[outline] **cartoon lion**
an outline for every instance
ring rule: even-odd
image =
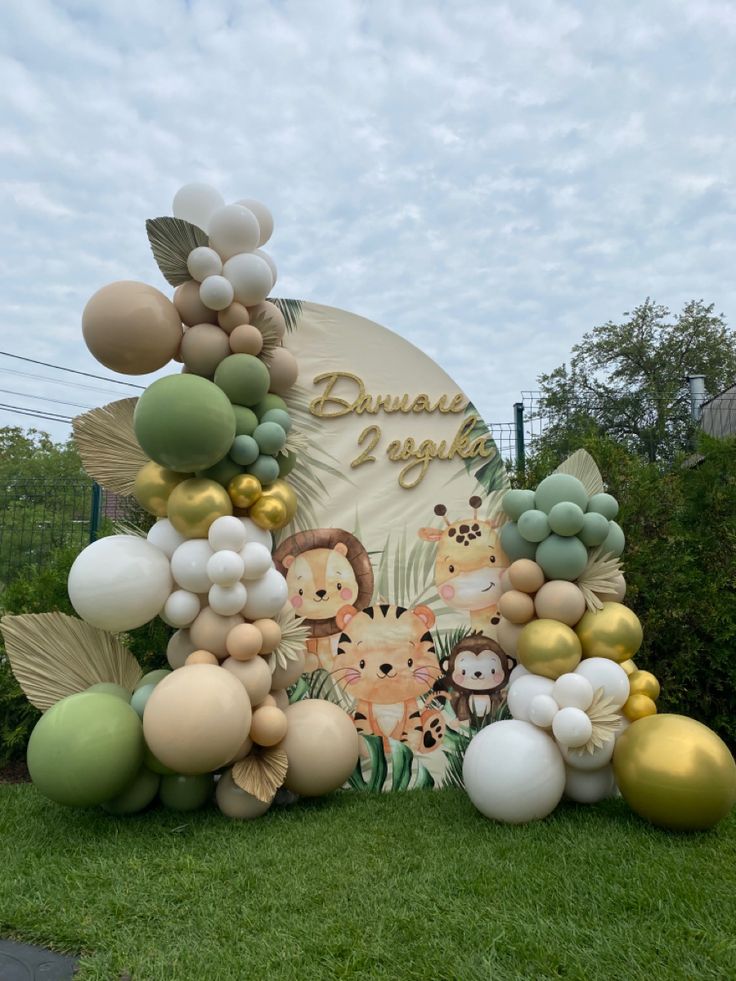
[[[336,615],[343,606],[350,605],[361,611],[370,601],[373,590],[373,572],[367,552],[357,537],[342,529],[315,529],[295,534],[280,544],[273,557],[277,569],[286,577],[289,601],[297,616],[302,617],[310,631],[306,669],[310,671],[320,668],[332,669],[339,631]]]
[[[386,752],[390,752],[389,739],[396,739],[407,744],[415,752],[430,753],[438,747],[444,736],[445,722],[440,710],[425,708],[419,697],[430,692],[442,671],[435,654],[430,629],[436,620],[433,613],[427,606],[418,606],[410,610],[386,604],[367,607],[361,613],[352,605],[344,605],[337,615],[337,622],[342,630],[336,651],[333,677],[355,701],[353,717],[358,732],[365,735],[374,734],[382,737]]]

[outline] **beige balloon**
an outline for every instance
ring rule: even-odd
[[[196,664],[209,664],[218,665],[219,661],[215,655],[208,651],[202,650],[197,650],[188,655],[185,661],[185,665]]]
[[[250,317],[247,308],[236,301],[226,308],[218,313],[217,318],[219,325],[225,332],[229,334],[237,327],[250,322]]]
[[[269,301],[264,301],[248,308],[250,322],[263,329],[267,326],[272,329],[280,340],[284,337],[286,330],[286,323],[283,315],[277,305]]]
[[[603,602],[608,602],[613,601],[622,603],[626,593],[627,586],[623,573],[619,572],[613,578],[611,584],[614,588],[614,593],[596,593],[595,595]]]
[[[537,616],[541,619],[556,619],[570,626],[575,626],[584,614],[586,607],[585,599],[582,592],[577,585],[571,582],[562,580],[551,580],[543,585],[536,595],[534,601]]]
[[[230,657],[240,661],[245,661],[257,656],[261,651],[263,643],[263,637],[256,624],[242,623],[232,629],[226,639],[226,650]]]
[[[255,744],[265,747],[275,746],[285,737],[288,727],[288,722],[284,711],[274,705],[264,704],[256,708],[253,713],[249,736]]]
[[[132,375],[144,374],[158,370],[168,364],[177,354],[182,337],[181,320],[174,305],[164,294],[147,284],[131,281],[120,281],[104,286],[94,294],[86,304],[82,318],[82,329],[85,342],[95,359],[112,371]]]
[[[531,596],[517,589],[512,589],[502,594],[498,600],[498,612],[513,624],[524,624],[530,621],[534,616],[534,602]]]
[[[321,699],[305,699],[292,705],[284,712],[288,725],[287,733],[281,745],[288,757],[288,769],[284,786],[293,792],[305,796],[320,796],[340,788],[352,773],[359,759],[360,740],[352,720],[343,710],[336,705]]]
[[[279,690],[287,688],[294,684],[305,670],[305,653],[300,653],[297,657],[288,661],[286,667],[275,666],[272,674],[271,687],[272,690]]]
[[[183,323],[190,326],[206,323],[213,324],[217,323],[217,315],[216,311],[211,310],[202,303],[199,292],[200,284],[191,280],[177,287],[174,293],[173,302]]]
[[[233,757],[228,763],[228,766],[246,757],[252,750],[254,745],[249,735],[248,735],[243,742]]]
[[[510,585],[515,589],[529,594],[537,592],[545,582],[544,572],[538,564],[532,560],[523,558],[515,561],[508,567],[507,574]]]
[[[251,703],[254,707],[260,704],[270,690],[272,684],[271,671],[264,659],[259,656],[245,661],[241,661],[228,656],[221,666],[240,681],[247,691]]]
[[[276,691],[272,690],[270,694],[273,698],[277,707],[284,711],[289,707],[289,698],[287,692],[283,689]]]
[[[270,383],[269,390],[279,395],[285,395],[293,386],[297,380],[299,370],[297,361],[293,354],[285,348],[281,347],[275,349],[272,353],[270,362],[268,366],[270,377]]]
[[[231,353],[228,335],[218,325],[204,323],[192,326],[185,332],[181,345],[181,355],[184,363],[190,373],[206,377],[212,377],[221,361]]]
[[[197,649],[197,645],[192,642],[189,629],[179,629],[169,639],[166,652],[169,664],[174,670],[183,667],[187,657]]]
[[[282,633],[281,628],[277,622],[271,619],[262,619],[254,621],[254,626],[258,629],[262,636],[263,640],[261,652],[267,654],[272,653],[280,643],[282,638]]]
[[[223,814],[233,819],[244,820],[251,820],[261,817],[269,810],[271,803],[265,803],[238,787],[233,780],[231,770],[227,770],[219,779],[215,795],[217,804]]]
[[[248,324],[243,324],[234,328],[229,337],[229,342],[230,348],[233,353],[242,353],[256,356],[260,354],[263,347],[263,336],[255,326]]]
[[[192,642],[195,644],[195,649],[201,649],[209,651],[222,660],[228,656],[226,644],[227,636],[234,627],[242,623],[243,619],[240,615],[222,616],[215,613],[208,606],[203,608],[189,629]]]
[[[226,764],[237,751],[249,731],[252,715],[250,702],[244,687],[230,673],[210,664],[190,664],[172,672],[156,685],[146,705],[143,726],[146,743],[155,757],[175,772],[190,775],[210,772]]]
[[[501,617],[497,630],[497,636],[498,642],[506,654],[512,657],[517,657],[517,650],[518,638],[525,625],[523,624],[515,624],[503,617]]]

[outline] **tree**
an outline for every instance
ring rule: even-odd
[[[571,361],[538,378],[541,394],[539,414],[548,421],[540,441],[543,447],[553,447],[561,459],[587,438],[607,435],[652,462],[669,461],[688,446],[692,433],[689,394],[686,379],[688,375],[704,374],[707,393],[714,394],[736,381],[736,335],[728,327],[722,315],[714,314],[714,304],[707,305],[701,300],[687,302],[678,316],[648,298],[619,324],[609,322],[586,333],[581,342],[573,347]]]

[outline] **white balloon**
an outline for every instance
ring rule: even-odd
[[[192,250],[189,254],[187,260],[187,267],[192,279],[200,283],[208,277],[221,274],[222,270],[222,261],[218,253],[213,249],[205,246],[201,246]]]
[[[591,804],[610,797],[614,795],[616,790],[615,779],[612,767],[608,765],[593,771],[585,771],[566,766],[565,795],[570,799],[579,803]]]
[[[526,722],[530,721],[529,711],[532,699],[539,694],[552,695],[553,681],[536,674],[528,673],[516,679],[508,689],[507,698],[508,709],[514,719]]]
[[[191,639],[189,629],[178,629],[171,637],[168,642],[166,654],[168,662],[172,669],[177,669],[184,666],[185,661],[189,654],[194,652],[197,648]]]
[[[262,246],[269,240],[273,232],[274,222],[272,214],[268,208],[262,203],[253,199],[240,199],[235,203],[250,210],[255,216],[258,222],[260,230],[258,245]]]
[[[240,581],[226,586],[214,585],[209,589],[209,605],[213,612],[221,616],[228,617],[240,613],[247,600],[248,593],[244,585]]]
[[[243,577],[244,569],[244,561],[239,553],[228,550],[219,550],[207,562],[207,573],[212,583],[221,586],[232,586]]]
[[[263,259],[269,267],[272,277],[272,287],[276,283],[278,276],[278,272],[276,264],[272,257],[262,249],[256,249],[253,253]]]
[[[584,746],[592,736],[592,722],[585,712],[578,708],[572,707],[566,707],[561,709],[554,718],[552,725],[553,734],[558,743],[569,748],[574,748]]]
[[[273,617],[283,608],[288,596],[288,590],[285,578],[276,569],[271,568],[260,579],[249,582],[247,600],[242,612],[247,619],[254,620]]]
[[[186,540],[184,535],[177,531],[167,517],[159,520],[150,528],[146,539],[154,546],[164,553],[167,557],[171,558],[175,550]]]
[[[546,817],[559,804],[565,785],[565,767],[558,748],[548,735],[530,723],[514,719],[496,722],[482,729],[471,741],[466,752],[463,765],[463,781],[471,801],[481,813],[492,819],[509,823],[521,823]]]
[[[208,309],[220,311],[226,308],[233,302],[234,294],[232,285],[223,275],[210,275],[200,284],[199,294],[202,302]]]
[[[227,550],[238,552],[244,547],[247,539],[247,532],[242,520],[235,516],[226,515],[216,519],[209,528],[208,537],[209,544],[214,551]]]
[[[199,598],[196,594],[185,590],[174,590],[170,595],[165,604],[162,613],[162,618],[171,626],[180,628],[187,627],[191,624],[198,614],[201,606]]]
[[[509,686],[512,685],[518,678],[531,673],[521,664],[517,664],[512,670],[509,676]]]
[[[206,231],[213,213],[224,205],[224,199],[216,189],[204,183],[195,182],[182,186],[174,196],[172,209],[174,217],[185,220]]]
[[[221,207],[211,215],[208,230],[210,244],[224,261],[239,253],[250,253],[258,247],[260,235],[259,223],[254,213],[249,209],[239,204],[232,204]]]
[[[591,683],[583,676],[575,673],[567,673],[558,677],[554,683],[552,695],[560,708],[573,707],[586,711],[593,701],[594,693]]]
[[[541,728],[551,728],[555,715],[559,712],[559,707],[552,695],[538,694],[531,699],[528,712],[530,721]]]
[[[251,306],[261,302],[266,299],[271,289],[272,279],[271,271],[267,263],[261,258],[251,253],[240,253],[233,256],[226,261],[223,268],[223,275],[229,280],[233,287],[235,299],[244,305]]]
[[[569,766],[577,769],[589,771],[596,770],[608,764],[611,760],[615,745],[615,738],[611,737],[601,746],[594,749],[592,753],[582,748],[568,748],[560,745],[560,750],[565,761]]]
[[[72,605],[81,618],[92,625],[115,633],[139,627],[153,619],[162,608],[173,587],[168,558],[160,550],[143,538],[133,535],[116,535],[102,538],[89,545],[78,555],[71,568],[68,579],[68,592]]]
[[[247,517],[241,517],[237,519],[242,523],[245,530],[247,542],[258,542],[271,550],[273,543],[271,533],[257,525],[253,520]]]
[[[273,565],[270,549],[264,545],[258,542],[248,542],[241,551],[240,554],[244,564],[244,571],[241,578],[246,581],[260,579]]]
[[[207,570],[207,564],[214,552],[206,539],[191,539],[183,542],[172,555],[171,562],[171,571],[175,580],[182,588],[195,593],[207,593],[211,585]]]
[[[629,681],[625,671],[615,662],[607,658],[593,657],[582,660],[574,672],[583,676],[591,683],[594,692],[602,687],[605,697],[612,699],[612,708],[619,709],[629,697]]]

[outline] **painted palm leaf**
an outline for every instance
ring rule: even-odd
[[[470,474],[478,483],[485,493],[497,490],[506,490],[510,485],[505,466],[494,440],[492,432],[482,418],[473,404],[469,402],[465,414],[465,420],[470,416],[474,416],[476,421],[468,434],[468,441],[471,445],[473,441],[481,437],[486,437],[491,443],[494,451],[490,457],[478,455],[463,460],[463,467],[454,475],[453,480],[464,473]]]
[[[195,225],[187,221],[169,216],[164,216],[146,220],[146,230],[154,258],[163,276],[170,285],[176,287],[192,279],[187,267],[187,258],[192,250],[201,246],[207,246],[209,242],[207,234]]]

